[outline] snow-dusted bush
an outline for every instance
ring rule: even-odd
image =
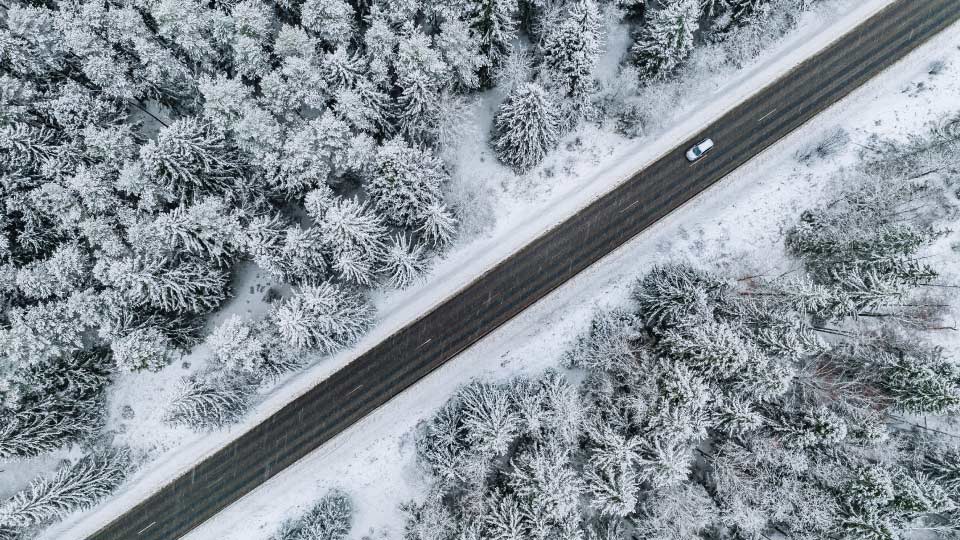
[[[850,139],[849,134],[842,127],[837,127],[829,132],[820,140],[807,145],[796,152],[796,159],[802,163],[808,163],[814,158],[823,159],[840,151],[849,143]]]

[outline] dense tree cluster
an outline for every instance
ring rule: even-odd
[[[581,383],[572,383],[557,371],[501,383],[474,382],[464,387],[420,429],[417,460],[433,477],[426,500],[404,504],[406,540],[465,538],[628,538],[687,539],[797,538],[894,540],[922,533],[955,534],[960,528],[960,484],[957,480],[957,437],[949,432],[960,412],[960,364],[930,339],[939,317],[926,287],[939,276],[932,266],[920,263],[924,250],[942,235],[937,225],[957,214],[949,189],[956,184],[957,138],[936,132],[901,143],[874,141],[889,154],[842,173],[842,188],[832,202],[805,212],[786,236],[786,249],[801,265],[791,277],[734,279],[685,264],[657,266],[635,282],[631,307],[599,313],[565,356],[565,364]]]

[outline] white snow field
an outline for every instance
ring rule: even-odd
[[[817,135],[843,107],[860,112],[844,117],[863,122],[856,134],[918,126],[950,107],[949,93],[956,95],[958,80],[950,67],[914,94],[899,94],[899,88],[923,74],[938,50],[949,50],[955,62],[956,25],[837,107],[772,149],[483,341],[380,410],[247,497],[191,535],[196,538],[266,538],[281,518],[295,514],[335,481],[355,495],[359,509],[357,533],[398,523],[396,504],[417,494],[422,487],[412,456],[411,428],[449,397],[452,390],[472,377],[496,373],[497,377],[553,365],[566,340],[580,330],[596,306],[621,302],[628,284],[624,280],[663,257],[699,253],[706,244],[722,248],[711,256],[720,264],[720,256],[770,246],[779,254],[779,225],[792,219],[800,208],[812,203],[822,181],[812,166],[793,169],[792,144]],[[427,280],[406,290],[377,296],[378,324],[357,346],[315,364],[274,387],[243,422],[223,431],[199,434],[167,426],[160,420],[177,378],[206,362],[202,346],[183,359],[185,367],[123,378],[110,391],[110,423],[116,428],[115,443],[129,445],[149,462],[107,502],[55,524],[41,534],[44,539],[83,538],[284,405],[548,229],[605,192],[722,113],[888,4],[890,0],[838,0],[806,14],[796,30],[741,72],[684,83],[698,96],[663,122],[671,129],[631,140],[588,126],[569,137],[544,165],[519,178],[497,163],[487,146],[485,128],[500,98],[492,94],[480,102],[473,132],[464,133],[465,143],[458,151],[454,196],[476,208],[465,238],[434,267]],[[239,294],[215,320],[237,312],[262,313],[267,305],[260,299],[267,284],[251,266],[237,288]],[[888,106],[876,105],[876,115],[868,118],[862,103],[871,92],[892,100]],[[603,64],[612,71],[625,47],[613,42]],[[25,481],[0,475],[0,491],[14,491]],[[123,407],[133,407],[135,418],[123,419]],[[610,41],[626,38],[612,28]],[[781,259],[769,257],[770,268],[777,268]],[[896,119],[897,110],[909,119]],[[883,125],[868,124],[879,117]]]

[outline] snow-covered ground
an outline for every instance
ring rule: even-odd
[[[117,429],[114,442],[129,445],[152,460],[108,503],[49,528],[42,538],[81,538],[129,508],[170,479],[261,420],[377,342],[439,302],[551,226],[582,207],[734,105],[887,4],[890,0],[838,0],[805,17],[798,29],[746,69],[732,77],[714,77],[687,84],[698,93],[685,110],[675,110],[671,130],[631,141],[591,127],[573,136],[536,173],[520,179],[499,165],[486,146],[486,132],[464,132],[465,143],[458,151],[459,172],[452,187],[453,195],[476,212],[467,224],[468,237],[440,261],[422,285],[376,297],[379,325],[354,348],[321,361],[272,389],[243,423],[221,432],[196,434],[166,426],[159,420],[177,378],[203,364],[206,353],[202,347],[183,359],[182,367],[122,380],[111,391],[111,422]],[[584,274],[368,418],[224,513],[192,536],[199,538],[262,538],[270,533],[279,517],[297,513],[296,505],[310,502],[336,479],[355,495],[359,508],[357,533],[396,523],[396,503],[416,495],[423,486],[414,467],[410,429],[470,377],[495,373],[499,377],[555,364],[567,337],[579,331],[596,307],[622,302],[630,277],[659,259],[695,253],[702,259],[705,246],[715,264],[746,259],[728,256],[760,249],[779,254],[781,229],[822,190],[823,166],[795,168],[789,141],[779,145]],[[846,115],[855,141],[869,132],[910,130],[954,106],[959,83],[949,64],[943,75],[924,79],[929,62],[941,58],[956,63],[956,26],[928,45],[840,106],[859,113]],[[263,312],[262,296],[269,284],[252,269],[240,280],[242,287],[225,312]],[[838,115],[829,113],[791,137],[791,142],[816,138]],[[477,127],[495,110],[497,96],[487,96],[477,105]],[[612,70],[625,46],[612,44],[603,65]],[[781,258],[765,257],[763,271],[779,271]],[[21,481],[0,475],[0,485],[16,487]],[[925,83],[901,95],[908,81]],[[296,498],[271,496],[278,487]],[[612,31],[611,40],[622,40],[624,36]]]

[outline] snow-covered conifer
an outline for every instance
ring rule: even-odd
[[[328,113],[304,125],[289,136],[283,147],[284,154],[277,176],[272,180],[278,187],[282,193],[288,196],[299,196],[306,190],[317,187],[336,178],[345,171],[349,146],[351,142],[351,133],[347,124],[333,115]]]
[[[463,424],[467,441],[481,452],[490,457],[503,454],[517,433],[520,418],[511,405],[509,394],[503,388],[493,385],[481,383],[473,383],[462,388],[456,396],[463,409]]]
[[[585,489],[590,496],[590,504],[602,515],[623,517],[634,513],[638,500],[639,483],[633,468],[620,465],[605,466],[597,463],[590,463],[584,473]]]
[[[484,527],[490,536],[499,540],[521,540],[528,537],[528,527],[525,521],[524,512],[518,500],[510,495],[496,494],[488,498],[485,511],[482,515]]]
[[[479,51],[485,60],[484,65],[481,69],[481,82],[485,84],[489,82],[492,74],[498,67],[511,50],[511,43],[517,33],[517,23],[516,19],[518,7],[516,0],[468,0],[467,5],[467,19],[476,35],[479,42]]]
[[[142,236],[131,242],[143,251],[151,251],[156,254],[170,253],[175,258],[184,253],[189,253],[224,265],[228,264],[241,246],[242,238],[242,229],[237,215],[230,210],[230,205],[220,197],[210,196],[202,199],[188,206],[181,206],[160,215],[142,230]]]
[[[238,315],[234,314],[229,317],[210,334],[208,343],[216,360],[235,370],[245,371],[264,378],[274,378],[297,367],[301,361],[301,356],[284,347],[278,331],[269,319],[254,321],[245,321]]]
[[[131,459],[128,451],[124,450],[90,454],[82,458],[75,463],[61,467],[51,475],[37,478],[25,489],[17,493],[0,506],[0,526],[23,530],[54,518],[63,517],[72,512],[89,508],[111,492],[125,479],[131,468]]]
[[[170,403],[164,415],[164,421],[174,425],[182,425],[198,431],[216,429],[239,421],[245,413],[256,390],[255,383],[243,376],[237,376],[201,374],[182,378],[178,386],[176,394]]]
[[[694,34],[698,28],[700,11],[699,0],[676,0],[664,3],[655,10],[651,10],[651,14],[641,29],[631,50],[634,56],[642,77],[653,79],[662,79],[670,77],[687,58],[694,48]]]
[[[349,198],[335,198],[327,207],[317,211],[314,215],[327,243],[333,249],[335,256],[345,252],[354,252],[375,261],[382,257],[387,230],[380,217],[369,209],[368,205]]]
[[[435,139],[439,121],[438,106],[439,91],[449,77],[449,69],[438,51],[432,47],[430,38],[418,29],[414,29],[407,35],[401,38],[398,55],[395,64],[397,75],[396,85],[401,89],[397,102],[397,110],[396,115],[399,132],[405,135],[411,140],[419,142],[428,142]]]
[[[7,361],[11,362],[13,366],[28,367],[41,364],[46,361],[74,353],[83,347],[83,334],[87,327],[81,319],[75,307],[68,300],[47,302],[21,308],[10,308],[7,313],[9,327],[0,329],[0,350]]]
[[[701,485],[689,481],[678,486],[654,491],[645,498],[639,512],[642,517],[638,522],[638,531],[652,538],[677,540],[696,537],[715,526],[719,519],[719,513],[715,503]]]
[[[177,263],[165,263],[157,258],[137,257],[116,261],[109,265],[108,276],[111,284],[118,288],[127,300],[136,305],[148,305],[156,308],[173,312],[182,310],[194,313],[204,313],[216,308],[228,296],[228,278],[225,272],[210,265],[193,260]]]
[[[227,193],[234,189],[238,179],[243,173],[244,164],[233,145],[226,139],[224,134],[208,123],[195,117],[186,117],[162,129],[157,138],[141,147],[140,154],[145,176],[172,191],[184,200],[191,200],[205,194]]]
[[[28,297],[36,299],[46,299],[54,296],[63,298],[82,285],[89,276],[89,258],[80,247],[74,244],[69,244],[58,247],[49,258],[41,261],[35,261],[19,269],[16,276],[16,283],[21,292]]]
[[[561,120],[558,109],[552,97],[540,86],[534,83],[527,83],[516,88],[502,104],[495,117],[492,144],[499,158],[519,172],[525,172],[541,162],[548,152],[556,147],[560,138]]]
[[[392,243],[385,250],[383,256],[383,272],[390,286],[399,289],[403,289],[411,285],[425,273],[427,263],[425,259],[424,246],[418,243],[411,243],[407,235],[399,234],[394,236]]]
[[[441,160],[428,151],[410,146],[398,138],[394,138],[379,148],[371,175],[367,184],[367,190],[371,197],[375,209],[391,224],[414,229],[424,224],[426,211],[431,205],[442,201],[441,186],[450,179]]]
[[[441,202],[435,202],[430,204],[424,209],[423,216],[423,223],[416,231],[418,232],[425,243],[437,249],[441,249],[449,245],[457,231],[458,220],[449,209]]]
[[[301,22],[305,28],[312,31],[319,37],[334,46],[348,43],[354,33],[353,21],[354,15],[353,9],[349,3],[343,0],[306,0],[301,7]]]
[[[595,0],[578,0],[569,7],[567,16],[556,26],[549,29],[540,47],[547,79],[550,84],[561,88],[567,97],[578,102],[582,101],[593,87],[592,71],[602,51],[602,23]]]
[[[369,328],[373,319],[373,309],[362,295],[327,282],[302,287],[288,300],[276,308],[272,315],[282,336],[292,347],[304,349],[315,349],[325,354],[329,354],[353,343]]]
[[[715,277],[686,265],[657,266],[637,282],[633,295],[639,304],[639,312],[649,326],[670,327],[682,322],[705,318],[710,314],[711,302],[723,295],[727,285]]]
[[[406,516],[403,535],[403,540],[442,540],[450,538],[454,535],[458,527],[456,520],[438,497],[431,496],[420,505],[412,502],[401,505],[401,509]]]
[[[119,369],[126,371],[137,371],[141,370],[158,371],[169,364],[173,359],[173,350],[168,338],[156,328],[148,327],[138,329],[113,341],[111,345],[114,360]]]
[[[630,341],[636,337],[638,321],[635,316],[627,312],[619,310],[598,312],[594,317],[589,329],[584,335],[579,336],[574,346],[568,350],[564,357],[564,362],[571,367],[576,367],[596,371],[609,371],[614,364],[627,361],[632,358],[633,352]]]
[[[458,85],[466,89],[475,89],[480,85],[479,72],[487,60],[480,52],[480,44],[474,32],[470,28],[466,21],[460,18],[450,18],[440,22],[439,33],[434,37],[434,42],[438,50],[442,53],[444,61],[449,67]]]

